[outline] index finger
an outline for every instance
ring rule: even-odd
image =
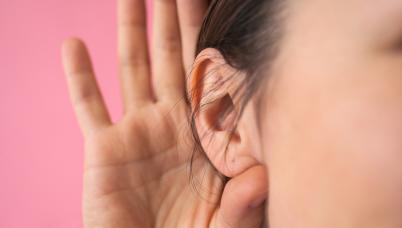
[[[205,13],[208,7],[208,0],[177,0],[178,12],[182,43],[183,61],[184,66],[187,74],[190,70],[193,62],[195,58],[195,52],[197,40],[199,33],[203,20]]]

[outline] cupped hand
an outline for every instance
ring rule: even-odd
[[[195,191],[190,179],[189,166],[193,143],[189,130],[188,118],[190,110],[185,101],[185,76],[194,60],[195,45],[204,14],[208,4],[206,0],[154,0],[154,16],[152,48],[152,60],[148,53],[145,2],[141,0],[119,0],[118,8],[119,76],[121,83],[124,111],[123,117],[117,123],[112,123],[96,81],[89,55],[83,42],[75,38],[67,39],[63,45],[63,60],[72,103],[85,140],[85,157],[83,201],[83,218],[85,227],[91,228],[168,227],[229,227],[238,228],[260,227],[263,216],[263,201],[256,196],[266,186],[256,183],[266,173],[262,167],[251,168],[238,177],[232,179],[224,186],[207,161],[201,156],[196,156],[193,165],[192,175],[203,180],[200,187],[201,191]]]

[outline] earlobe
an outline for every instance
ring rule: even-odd
[[[189,82],[189,94],[191,97],[193,113],[195,112],[195,121],[199,137],[203,148],[208,158],[219,172],[226,176],[231,177],[238,175],[247,169],[258,164],[258,159],[255,158],[255,151],[250,139],[254,137],[257,133],[249,130],[255,128],[248,126],[255,123],[254,119],[240,117],[240,102],[234,99],[234,95],[242,82],[243,74],[227,64],[221,54],[216,49],[206,49],[198,57]],[[234,74],[237,74],[235,78]]]

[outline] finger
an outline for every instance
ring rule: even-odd
[[[178,10],[179,19],[181,35],[182,45],[183,61],[186,73],[190,72],[193,62],[195,58],[195,53],[196,45],[199,33],[203,20],[206,11],[208,7],[208,0],[178,0],[177,6]]]
[[[264,216],[265,200],[267,196],[267,182],[266,169],[262,166],[256,166],[249,169],[242,174],[230,180],[225,187],[221,202],[220,208],[216,215],[216,221],[212,224],[216,224],[216,228],[228,227],[235,228],[251,228],[260,227],[264,220]]]
[[[153,36],[152,59],[152,70],[154,78],[154,89],[158,100],[174,99],[183,98],[185,89],[184,86],[184,72],[182,60],[180,33],[176,5],[176,0],[158,0],[154,2],[154,13]]]
[[[150,82],[150,70],[147,38],[146,15],[145,0],[118,0],[118,43],[119,63],[120,79],[123,99],[124,109],[128,110],[138,106],[142,102],[152,101]]]
[[[84,136],[88,136],[90,132],[100,127],[110,124],[110,118],[106,108],[96,81],[88,52],[83,42],[77,39],[72,38],[67,40],[63,43],[62,51],[63,63],[67,80],[70,96],[79,124]]]

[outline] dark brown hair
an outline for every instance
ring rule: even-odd
[[[235,95],[240,99],[241,113],[250,99],[257,91],[262,83],[263,77],[269,69],[269,64],[278,52],[278,43],[280,36],[280,11],[283,0],[212,0],[201,28],[196,50],[196,57],[206,48],[213,48],[219,51],[228,64],[239,72],[245,73],[246,77],[242,81],[241,85],[237,90]],[[192,162],[195,155],[205,155],[204,151],[202,147],[200,137],[197,133],[195,122],[196,115],[205,104],[202,104],[192,110],[192,114],[190,120],[195,144]],[[187,103],[191,104],[193,98],[192,95],[194,91],[190,91]],[[229,75],[224,81],[229,81],[237,75]],[[223,115],[227,116],[232,110],[226,110]],[[190,88],[195,90],[198,88]]]

